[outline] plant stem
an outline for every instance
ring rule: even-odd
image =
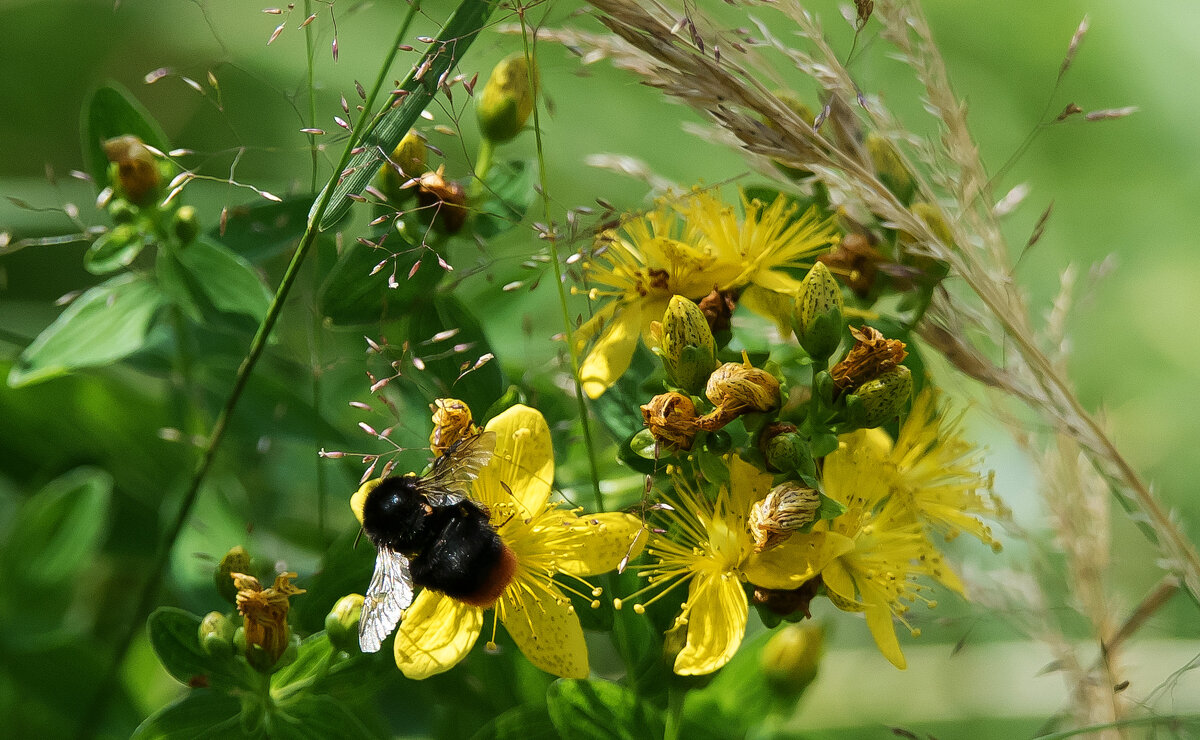
[[[247,385],[250,374],[266,347],[268,338],[283,308],[285,301],[299,273],[299,269],[319,234],[318,226],[329,206],[334,188],[351,157],[351,152],[364,134],[368,117],[364,114],[356,123],[351,137],[309,217],[308,222],[269,308],[237,372],[232,389],[214,424],[202,454],[195,467],[188,487],[164,539],[153,568],[142,589],[128,626],[117,643],[112,661],[96,693],[80,727],[80,737],[92,737],[99,729],[101,720],[118,678],[119,670],[134,639],[151,608],[170,561],[171,553],[187,521],[225,433],[230,417]],[[420,0],[414,0],[400,27],[365,105],[364,111],[370,110],[387,76],[400,44],[421,4]]]
[[[309,23],[305,27],[307,82],[309,109],[309,128],[316,128],[317,115],[314,76],[315,59],[313,29],[313,24]],[[310,191],[316,193],[319,161],[315,134],[308,134],[311,159]],[[305,0],[304,5],[306,17],[312,17],[311,0]]]

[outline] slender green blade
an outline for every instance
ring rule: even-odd
[[[430,45],[420,61],[414,66],[399,88],[407,92],[398,105],[390,109],[367,130],[357,145],[363,150],[352,157],[346,171],[334,188],[328,207],[319,224],[321,229],[328,228],[344,215],[353,201],[350,197],[361,193],[437,92],[439,82],[445,73],[460,61],[498,4],[498,0],[463,0]]]

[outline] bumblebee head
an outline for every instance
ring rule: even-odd
[[[351,507],[358,517],[366,534],[377,546],[383,544],[397,552],[407,553],[425,538],[429,525],[428,520],[434,511],[419,485],[420,479],[414,476],[391,476],[366,483],[352,496]]]

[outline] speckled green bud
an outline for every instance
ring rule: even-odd
[[[410,130],[390,154],[390,162],[381,168],[378,180],[379,188],[392,203],[397,204],[415,195],[416,188],[402,189],[402,185],[415,178],[420,178],[427,170],[427,143],[415,130]]]
[[[661,355],[668,376],[672,383],[690,393],[698,394],[702,392],[710,375],[717,367],[715,339],[705,316],[696,304],[681,296],[675,295],[670,301],[663,317],[660,344]]]
[[[840,287],[824,263],[817,262],[803,280],[796,301],[794,317],[794,330],[801,345],[813,358],[825,360],[835,351],[841,340],[844,324],[843,316],[844,302]]]
[[[240,545],[234,547],[227,552],[221,560],[214,574],[214,582],[217,590],[221,597],[232,604],[236,604],[237,589],[232,578],[232,573],[250,573],[254,572],[251,566],[249,553]]]
[[[786,432],[772,437],[764,444],[764,455],[769,468],[776,471],[787,472],[799,469],[808,469],[811,465],[811,453],[807,442],[803,436],[794,432]]]
[[[512,139],[523,129],[533,110],[535,100],[534,95],[538,85],[538,75],[536,67],[531,70],[524,54],[519,51],[505,58],[495,66],[481,93],[476,110],[482,136],[497,144]]]
[[[858,398],[850,419],[859,426],[865,428],[877,427],[898,415],[910,398],[913,386],[910,370],[905,366],[901,365],[870,381],[864,383],[853,391],[852,395]]]
[[[915,191],[915,184],[911,175],[904,165],[895,147],[891,141],[875,132],[870,132],[866,138],[866,146],[877,175],[882,183],[903,203],[910,203]]]
[[[198,630],[198,638],[203,651],[213,657],[228,657],[233,655],[234,648],[233,641],[236,628],[231,620],[221,612],[213,611],[205,616]]]
[[[777,696],[793,700],[800,696],[816,677],[818,671],[823,650],[823,631],[818,625],[789,625],[780,629],[768,640],[761,655],[761,664],[766,681]]]
[[[364,597],[359,594],[350,594],[338,600],[325,619],[325,628],[328,638],[335,649],[352,654],[359,652],[359,627]]]

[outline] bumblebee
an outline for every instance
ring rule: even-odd
[[[491,524],[488,510],[469,497],[471,485],[494,452],[496,441],[495,432],[485,432],[460,440],[437,458],[426,475],[391,476],[363,484],[358,495],[362,496],[362,531],[378,550],[374,572],[363,603],[359,633],[362,652],[377,652],[386,638],[395,630],[404,610],[414,601],[414,585],[432,589],[478,608],[492,606],[512,580],[517,561]]]

